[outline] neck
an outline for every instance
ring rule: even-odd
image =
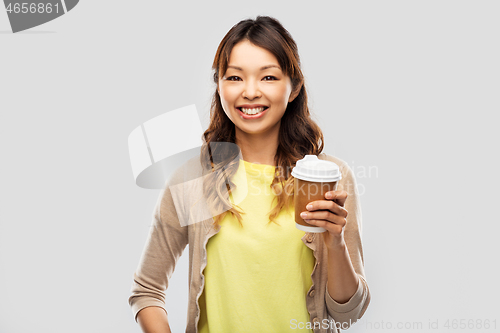
[[[236,128],[235,136],[236,138],[236,143],[240,149],[244,160],[251,163],[256,163],[275,166],[275,157],[277,150],[278,144],[279,126],[277,131],[270,131],[265,133],[253,134],[246,133],[241,131]]]

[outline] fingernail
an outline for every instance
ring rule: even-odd
[[[309,204],[305,207],[309,210],[311,210],[313,207],[313,205],[311,204]]]
[[[304,212],[299,215],[303,218],[307,217],[307,213],[304,213]]]
[[[332,195],[329,191],[326,195],[326,199],[327,198],[331,199],[332,197]]]

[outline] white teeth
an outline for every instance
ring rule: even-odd
[[[261,112],[266,108],[262,107],[258,107],[260,108],[247,109],[249,108],[241,108],[242,112],[244,112],[246,114],[253,115]]]

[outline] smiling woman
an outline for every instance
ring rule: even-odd
[[[233,26],[219,44],[212,67],[215,87],[210,113],[210,123],[203,135],[204,142],[200,154],[200,169],[206,171],[203,181],[203,195],[213,217],[200,222],[181,227],[176,209],[186,208],[176,206],[168,183],[160,196],[155,211],[154,225],[134,279],[130,304],[144,332],[169,331],[167,315],[163,309],[165,289],[178,259],[188,243],[190,264],[188,317],[186,332],[284,332],[297,329],[297,322],[301,332],[338,332],[340,327],[344,329],[363,316],[370,301],[370,293],[364,276],[362,247],[360,233],[360,207],[356,183],[351,169],[340,159],[323,153],[323,134],[318,125],[311,119],[297,47],[287,30],[274,18],[259,15],[255,20],[246,19]],[[294,178],[291,174],[292,167],[307,154],[339,164],[342,176],[335,191],[326,192],[324,200],[316,200],[308,205],[307,219],[313,225],[320,226],[326,230],[323,234],[312,234],[295,228],[293,200]],[[217,143],[235,143],[240,151],[219,154]],[[234,198],[243,198],[236,206]],[[222,194],[229,193],[229,199]]]
[[[265,152],[252,145],[258,142],[278,142],[280,122],[288,104],[298,95],[298,89],[292,94],[292,86],[290,78],[283,73],[275,56],[270,52],[263,48],[256,46],[246,39],[233,46],[226,72],[218,81],[218,90],[223,108],[226,115],[235,125],[236,144],[241,147],[244,160],[257,149],[259,153],[258,158],[266,158]],[[268,161],[274,166],[274,153],[277,147],[267,147]],[[242,148],[253,146],[253,152]]]

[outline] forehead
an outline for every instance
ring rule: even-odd
[[[244,70],[261,70],[263,67],[272,68],[276,70],[280,70],[280,67],[277,58],[269,51],[261,47],[255,45],[246,40],[236,44],[231,51],[228,63],[228,69]]]

